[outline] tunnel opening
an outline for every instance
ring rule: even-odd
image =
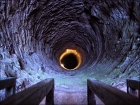
[[[61,67],[66,70],[74,70],[78,68],[79,68],[79,67],[81,64],[82,60],[81,53],[76,50],[72,49],[67,49],[60,55],[59,62]]]
[[[63,57],[61,62],[64,66],[64,67],[68,69],[72,69],[76,68],[77,64],[78,66],[78,61],[77,57],[73,54],[71,54],[73,53],[69,54]]]

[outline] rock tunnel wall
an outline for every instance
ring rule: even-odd
[[[114,78],[121,77],[119,74],[126,73],[126,78],[134,77],[138,78],[139,69],[140,63],[139,64],[140,58],[140,0],[124,0],[126,1],[118,0],[115,1],[107,0],[42,0],[0,0],[0,5],[0,62],[1,77],[10,76],[17,76],[20,86],[24,81],[28,85],[41,80],[42,79],[52,76],[50,77],[57,77],[57,75],[72,76],[78,75],[83,77],[83,74],[86,78],[95,77],[100,79],[100,74],[106,77]],[[72,71],[68,71],[61,68],[58,61],[60,55],[66,48],[72,48],[81,51],[83,59],[81,66],[76,70]],[[112,84],[110,79],[108,83]],[[107,81],[106,78],[102,80]],[[96,76],[92,75],[96,73]]]

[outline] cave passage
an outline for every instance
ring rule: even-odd
[[[61,55],[59,59],[60,66],[66,70],[74,70],[78,68],[79,68],[79,67],[81,64],[82,56],[81,58],[81,53],[76,50],[72,49],[66,49]]]
[[[87,98],[85,93],[87,85],[86,79],[90,78],[94,78],[112,86],[123,90],[126,87],[124,81],[130,78],[136,80],[140,79],[140,6],[140,0],[117,0],[47,0],[0,0],[0,77],[16,77],[17,81],[16,86],[17,92],[19,92],[47,78],[54,78],[55,80],[55,94],[56,104],[63,105],[66,103],[58,103],[60,99],[75,103],[68,103],[71,104],[88,104],[82,102]],[[0,93],[0,100],[5,97],[3,89]],[[76,93],[75,97],[79,97],[72,101],[74,99],[72,93]],[[66,95],[65,92],[71,93]],[[22,86],[24,82],[26,86]]]
[[[76,68],[78,64],[78,60],[76,56],[75,55],[71,53],[71,54],[66,55],[62,58],[62,62],[61,62],[64,66],[64,67],[68,69],[72,69]]]

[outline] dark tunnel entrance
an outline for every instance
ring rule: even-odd
[[[62,58],[61,62],[64,66],[64,67],[68,69],[72,69],[76,68],[78,64],[78,60],[76,56],[75,55],[71,53],[71,54],[66,55]]]
[[[76,69],[81,65],[82,59],[81,53],[79,51],[72,49],[66,49],[60,56],[59,60],[60,66],[66,70],[75,70]]]

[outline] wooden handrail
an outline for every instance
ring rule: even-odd
[[[140,99],[140,81],[127,79],[126,81],[127,85],[127,93],[132,94],[129,92],[129,88],[132,90],[138,90],[138,96]]]
[[[88,99],[89,97],[88,102],[88,104],[96,105],[96,103],[93,95],[95,94],[98,96],[105,105],[139,105],[140,103],[139,99],[138,98],[128,94],[109,85],[103,83],[94,79],[89,79],[87,80],[88,94]],[[92,93],[92,94],[90,93],[91,91]],[[91,95],[93,96],[89,96],[89,95]],[[93,99],[90,98],[92,97]]]
[[[54,92],[54,79],[46,79],[42,81],[22,91],[16,94],[11,96],[0,102],[0,105],[38,105],[42,100],[46,95],[46,104],[49,105],[53,105],[54,103],[53,97],[54,95],[53,96]]]
[[[7,97],[16,93],[15,92],[16,78],[14,77],[7,77],[5,78],[0,78],[0,90],[6,88],[5,95]]]

